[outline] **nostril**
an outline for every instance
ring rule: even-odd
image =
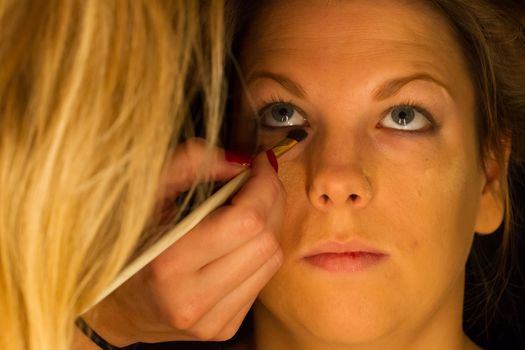
[[[329,196],[325,194],[324,194],[320,196],[320,200],[322,204],[327,204],[330,200]]]
[[[350,201],[355,202],[359,199],[359,196],[356,194],[351,194],[349,197]]]

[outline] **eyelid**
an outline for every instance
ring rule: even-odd
[[[423,117],[427,119],[430,124],[430,130],[411,130],[405,129],[387,128],[392,130],[407,133],[414,133],[414,134],[427,132],[430,131],[435,131],[439,129],[440,125],[433,116],[428,110],[422,107],[419,103],[412,101],[406,101],[406,102],[394,104],[383,112],[381,119],[378,124],[380,124],[384,119],[388,117],[391,112],[396,108],[403,107],[408,107],[412,108],[417,112],[423,115]]]
[[[268,100],[260,102],[256,105],[263,106],[261,107],[257,107],[257,117],[261,119],[262,113],[278,104],[289,104],[294,108],[307,120],[308,116],[306,112],[290,100],[283,100],[285,99],[271,97],[271,100]]]
[[[258,113],[258,125],[264,128],[269,129],[285,129],[301,127],[308,127],[309,123],[308,119],[304,116],[302,110],[291,103],[287,102],[274,102],[268,104],[260,109]],[[272,121],[272,116],[267,113],[273,113],[273,108],[280,105],[287,105],[294,110],[294,118],[285,122]]]

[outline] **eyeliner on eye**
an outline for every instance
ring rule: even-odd
[[[271,129],[278,129],[294,127],[302,127],[308,124],[305,114],[300,108],[293,104],[294,103],[274,99],[273,101],[265,103],[262,108],[259,109],[257,113],[258,121],[261,126]]]
[[[400,133],[411,134],[422,134],[436,132],[440,126],[432,115],[426,109],[421,107],[419,104],[412,101],[408,101],[403,103],[398,103],[392,106],[385,111],[382,118],[376,127],[385,129]]]

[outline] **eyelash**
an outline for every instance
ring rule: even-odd
[[[395,103],[385,110],[382,115],[386,115],[391,112],[395,108],[402,106],[410,107],[420,113],[430,122],[431,126],[430,130],[422,131],[414,130],[416,131],[404,130],[393,130],[397,132],[410,133],[416,134],[419,133],[423,133],[431,131],[436,131],[440,126],[440,125],[428,110],[422,107],[421,108],[421,104],[413,100],[406,100],[403,102]]]
[[[271,95],[268,99],[264,99],[257,103],[257,115],[260,115],[260,113],[271,105],[278,103],[288,103],[293,104],[291,100],[286,100],[277,95]]]
[[[305,112],[300,108],[291,100],[286,100],[276,95],[272,95],[267,99],[261,100],[261,101],[257,103],[256,111],[256,115],[255,117],[259,122],[263,112],[274,105],[282,103],[292,105],[298,111],[303,115],[305,115]]]
[[[384,111],[381,115],[385,116],[389,113],[395,108],[402,106],[406,106],[412,108],[423,115],[431,124],[431,129],[426,131],[392,130],[396,132],[410,133],[414,134],[437,130],[440,126],[430,112],[426,109],[422,107],[420,103],[419,103],[414,100],[405,100],[400,102],[393,104]],[[267,109],[276,104],[282,103],[286,103],[294,106],[301,115],[307,117],[307,114],[293,103],[292,100],[286,100],[276,95],[271,95],[269,99],[265,99],[256,104],[263,107],[257,107],[257,111],[255,117],[259,126],[261,123],[262,113]],[[279,129],[279,127],[263,126],[266,128],[274,129],[275,128]],[[309,126],[307,119],[307,126]]]

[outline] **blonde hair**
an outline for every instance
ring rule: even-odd
[[[211,145],[217,141],[222,106],[223,76],[223,5],[221,1],[91,0],[1,0],[0,5],[0,327],[0,349],[61,350],[70,348],[75,318],[120,271],[135,249],[154,208],[158,182],[165,161],[184,130],[191,129],[190,103],[197,94],[202,98],[207,123],[206,134]]]

